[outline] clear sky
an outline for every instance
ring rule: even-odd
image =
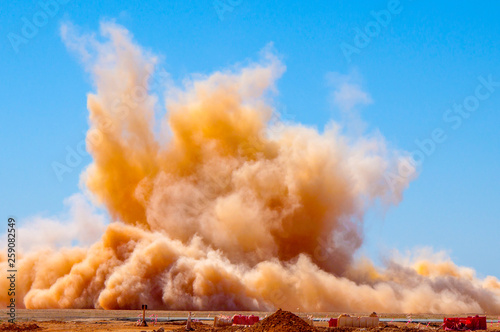
[[[60,180],[52,168],[54,162],[64,163],[70,150],[77,150],[88,128],[86,104],[86,94],[94,90],[90,78],[76,58],[66,48],[59,35],[62,22],[70,22],[86,33],[97,32],[101,21],[113,20],[127,28],[134,36],[136,42],[161,57],[161,66],[178,82],[191,73],[210,73],[256,57],[271,41],[288,69],[278,83],[279,94],[276,98],[285,119],[322,129],[331,120],[344,121],[348,111],[359,112],[368,132],[379,131],[393,147],[411,152],[422,161],[420,176],[411,183],[400,204],[387,210],[373,208],[365,218],[365,242],[361,252],[375,259],[393,249],[403,252],[424,246],[446,251],[457,264],[475,268],[480,276],[493,275],[500,277],[500,133],[498,129],[500,122],[500,3],[493,1],[262,1],[232,0],[150,1],[95,1],[61,0],[56,7],[47,0],[35,1],[3,1],[0,7],[0,157],[0,214],[4,220],[14,215],[21,223],[35,216],[60,216],[68,212],[63,200],[80,191],[79,174],[92,161],[86,152]],[[349,84],[344,99],[334,97],[340,80]]]

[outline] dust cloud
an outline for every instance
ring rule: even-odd
[[[287,310],[324,311],[432,312],[439,313],[479,312],[500,313],[500,282],[495,278],[478,279],[472,270],[459,267],[447,259],[420,258],[409,262],[391,260],[383,267],[374,266],[370,261],[353,258],[363,241],[363,215],[370,206],[379,202],[385,205],[397,204],[415,173],[407,154],[389,149],[381,135],[345,137],[338,125],[331,123],[322,132],[306,126],[280,121],[272,98],[277,92],[275,82],[286,69],[270,46],[263,50],[259,61],[206,75],[192,76],[179,87],[169,81],[164,99],[153,93],[150,85],[157,62],[156,57],[136,44],[127,30],[115,24],[103,23],[100,37],[79,35],[71,25],[62,26],[62,35],[67,47],[78,54],[95,82],[95,92],[88,95],[89,127],[86,147],[94,159],[82,176],[82,180],[97,202],[106,208],[112,220],[98,241],[84,248],[42,249],[24,253],[18,264],[18,296],[27,308],[79,308],[138,309],[143,302],[155,309],[216,310],[272,310],[279,307]],[[386,174],[400,174],[405,167],[407,177],[388,178]],[[8,303],[5,291],[0,297],[0,302]],[[4,290],[8,282],[3,278],[0,284]],[[0,265],[7,266],[4,257]]]

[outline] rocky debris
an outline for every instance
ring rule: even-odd
[[[191,331],[211,331],[214,329],[212,325],[208,325],[200,322],[192,321],[191,324]],[[182,327],[175,330],[176,331],[186,331],[186,326],[184,326]],[[219,331],[219,329],[217,329],[214,331]]]
[[[16,332],[27,331],[31,331],[41,329],[41,327],[34,323],[2,323],[0,326],[0,331],[9,331]]]
[[[252,332],[316,332],[317,330],[302,319],[296,315],[288,311],[284,311],[280,309],[274,313],[258,323],[257,323],[245,331]]]

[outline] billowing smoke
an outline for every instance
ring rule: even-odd
[[[390,150],[379,135],[354,139],[344,136],[337,125],[331,124],[321,133],[305,126],[280,122],[272,101],[276,81],[286,69],[270,48],[263,51],[260,61],[210,75],[193,77],[178,88],[169,80],[164,115],[160,115],[159,99],[149,86],[157,59],[135,44],[126,30],[113,24],[102,24],[102,42],[93,37],[75,35],[71,26],[63,26],[62,33],[68,47],[77,51],[94,79],[96,92],[88,95],[90,127],[86,145],[94,160],[81,178],[96,200],[106,208],[112,219],[99,241],[87,248],[47,249],[25,253],[19,263],[18,296],[27,308],[79,308],[138,309],[143,302],[156,309],[228,309],[271,310],[278,307],[291,310],[320,311],[443,312],[500,312],[500,282],[495,278],[478,279],[472,270],[459,267],[445,258],[418,257],[410,261],[391,260],[382,268],[353,257],[363,242],[363,213],[375,203],[396,204],[415,173],[405,153]],[[5,292],[0,295],[0,302],[8,301]],[[404,173],[410,176],[387,176]],[[5,277],[0,284],[5,289]]]

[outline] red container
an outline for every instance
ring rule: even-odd
[[[249,325],[252,325],[258,322],[259,322],[260,318],[257,316],[252,315],[250,316],[249,317]]]
[[[458,330],[456,331],[465,330],[486,330],[487,328],[486,321],[486,317],[481,317],[477,315],[474,317],[469,316],[465,318],[458,317],[452,318],[444,318],[443,326],[445,330]]]
[[[242,316],[240,315],[234,315],[232,320],[233,324],[238,325],[242,325]]]
[[[242,315],[234,315],[232,319],[233,324],[236,325],[252,325],[258,322],[259,322],[260,318],[257,316],[252,315],[248,316]]]
[[[329,327],[337,327],[338,319],[336,318],[331,318],[329,321]]]
[[[248,322],[249,324],[247,325],[253,325],[258,322],[259,322],[260,318],[257,316],[252,315],[248,317]]]
[[[472,330],[486,330],[487,328],[486,317],[481,317],[476,315],[475,317],[467,317],[471,319],[471,323],[470,328]]]

